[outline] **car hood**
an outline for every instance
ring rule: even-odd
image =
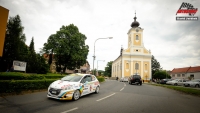
[[[54,81],[50,86],[52,88],[61,89],[65,89],[66,87],[70,87],[70,89],[79,88],[80,83],[78,82],[72,82],[60,80],[56,80],[58,81]]]

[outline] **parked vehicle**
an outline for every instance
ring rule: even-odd
[[[134,84],[133,83],[138,85],[138,84],[142,85],[142,80],[140,75],[134,74],[136,75],[131,75],[128,80],[129,85],[130,84]]]
[[[171,79],[161,79],[159,83],[162,84],[166,84],[166,82],[173,80]]]
[[[190,81],[187,79],[180,79],[179,81],[178,79],[177,85],[182,86],[183,86],[184,83]]]
[[[186,87],[200,87],[200,79],[195,79],[184,83],[183,85]]]
[[[128,77],[121,77],[120,80],[120,82],[128,82]]]
[[[52,98],[60,100],[78,100],[81,96],[86,95],[92,93],[99,93],[100,89],[100,84],[98,80],[94,75],[84,74],[71,74],[64,77],[59,80],[52,82],[48,88],[47,96],[48,98]]]
[[[177,86],[179,84],[177,84],[180,79],[173,79],[175,80],[168,81],[165,83],[169,85],[173,85]]]

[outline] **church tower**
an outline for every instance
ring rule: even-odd
[[[141,76],[144,81],[149,81],[151,78],[152,77],[151,72],[151,52],[147,50],[144,46],[143,41],[143,30],[140,26],[139,28],[140,23],[136,21],[137,18],[135,13],[134,21],[131,23],[131,27],[128,32],[128,45],[127,49],[125,49],[121,50],[121,53],[117,59],[113,61],[112,68],[112,77],[120,77],[118,78],[125,77],[129,77],[130,75],[137,74]]]

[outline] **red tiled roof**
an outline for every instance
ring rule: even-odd
[[[192,67],[187,67],[183,68],[175,68],[170,72],[173,73],[185,73]]]
[[[195,66],[197,67],[192,67],[187,71],[190,72],[200,72],[200,66]]]
[[[182,73],[195,72],[200,72],[200,66],[195,66],[197,67],[191,67],[179,68],[175,68],[171,71],[171,75],[173,73]]]

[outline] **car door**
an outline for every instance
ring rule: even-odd
[[[178,85],[182,85],[182,79],[180,80],[178,80],[177,83]]]
[[[90,83],[91,81],[91,76],[88,76],[88,75],[84,77],[81,82],[83,86],[83,91],[81,95],[85,95],[91,92],[89,91],[90,89],[89,81]]]

